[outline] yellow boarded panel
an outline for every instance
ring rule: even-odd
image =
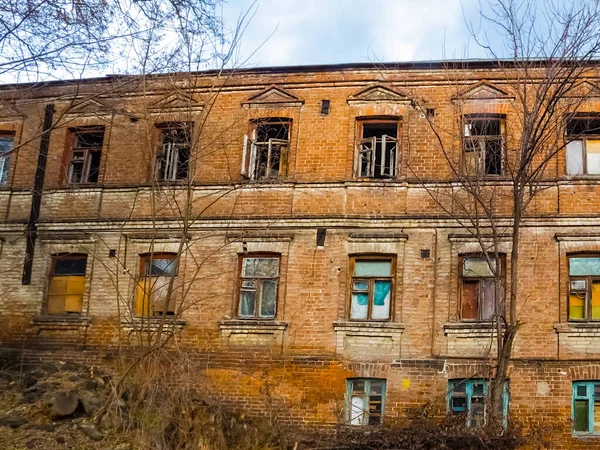
[[[593,415],[594,419],[594,432],[596,432],[600,431],[600,403],[595,402],[594,405],[594,411]]]
[[[592,298],[591,297],[592,315],[592,319],[600,319],[600,280],[592,280],[591,292]]]
[[[66,295],[64,302],[64,308],[66,313],[81,313],[82,311],[83,295]]]
[[[49,290],[49,295],[58,294],[65,294],[67,291],[67,289],[69,278],[68,276],[55,276],[50,279]]]
[[[85,286],[85,276],[69,276],[68,279],[67,294],[72,295],[83,295]]]
[[[65,295],[48,295],[47,314],[65,314]]]
[[[151,281],[147,278],[143,278],[138,282],[136,296],[135,315],[139,317],[144,316],[149,316],[151,311],[150,310],[150,303],[149,290],[151,285]]]
[[[569,300],[569,319],[585,319],[585,299],[581,298],[575,294],[571,294]]]

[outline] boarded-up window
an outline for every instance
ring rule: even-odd
[[[488,381],[480,379],[468,379],[464,380],[449,380],[448,410],[451,414],[465,416],[466,427],[481,427],[485,425],[486,407],[488,392]],[[508,394],[506,385],[505,383],[503,394],[503,417],[505,427],[508,410]]]
[[[137,287],[135,312],[137,316],[143,316],[148,317],[164,315],[174,315],[176,310],[177,296],[179,292],[177,284],[178,264],[177,254],[173,253],[154,253],[140,256],[140,277]]]
[[[503,174],[503,152],[504,118],[498,117],[474,117],[465,117],[463,141],[463,173],[468,176],[497,176]]]
[[[67,180],[69,184],[79,184],[94,183],[98,182],[100,170],[101,153],[104,139],[104,128],[81,128],[71,130],[71,140],[70,159]]]
[[[241,318],[272,318],[276,317],[277,296],[279,280],[279,266],[280,260],[279,256],[256,256],[241,257],[241,264],[239,284],[239,295],[238,316]]]
[[[497,300],[496,295],[496,265],[493,256],[491,261],[492,267],[490,267],[487,258],[480,256],[473,256],[471,257],[463,257],[461,267],[461,304],[460,311],[462,320],[483,321],[491,320],[495,312],[496,304]],[[497,270],[501,278],[503,277],[502,264],[500,264]],[[499,281],[502,282],[503,278]]]
[[[382,423],[384,407],[385,397],[386,380],[380,379],[347,379],[347,423],[351,425],[378,425]]]
[[[600,381],[578,381],[573,383],[573,398],[572,413],[573,431],[576,433],[600,434]]]
[[[596,321],[600,320],[600,257],[596,256],[571,256],[569,259],[569,320],[576,321]]]
[[[393,289],[393,281],[394,259],[389,257],[354,257],[351,261],[353,267],[352,288],[350,303],[350,318],[357,320],[389,320],[391,316],[391,300]]]
[[[87,262],[87,255],[73,254],[53,255],[49,282],[47,308],[47,313],[62,315],[81,314],[82,310],[85,285],[85,277]]]

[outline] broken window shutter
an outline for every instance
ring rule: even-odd
[[[250,151],[249,164],[249,176],[252,180],[256,178],[257,169],[256,164],[257,166],[257,151],[256,144],[253,139],[252,141],[251,139]]]
[[[243,176],[247,176],[248,172],[247,162],[247,153],[248,139],[248,135],[246,134],[244,135],[243,144],[242,158],[241,169],[241,173]]]

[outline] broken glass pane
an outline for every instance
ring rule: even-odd
[[[385,277],[391,276],[391,261],[355,261],[355,271],[354,275],[357,276]]]
[[[600,275],[600,258],[596,257],[571,257],[569,261],[569,273],[571,276]]]
[[[466,397],[454,397],[453,395],[452,400],[452,411],[454,414],[458,414],[464,412],[466,409]]]
[[[492,270],[485,257],[470,257],[464,258],[463,267],[463,277],[483,277],[494,276],[492,269],[495,269],[495,263],[494,259],[490,259]]]
[[[350,424],[353,425],[363,425],[365,422],[365,413],[364,415],[365,407],[365,400],[363,396],[352,396],[351,399]]]
[[[495,290],[496,288],[494,279],[487,279],[482,281],[483,285],[483,298],[480,305],[481,309],[481,320],[490,320],[495,313]]]
[[[273,280],[264,280],[262,287],[262,296],[260,316],[263,317],[274,317],[275,315],[276,294],[277,290],[277,282]]]
[[[242,268],[242,277],[272,278],[278,277],[279,273],[279,258],[244,258]]]
[[[351,318],[356,319],[367,319],[368,309],[368,294],[352,294],[351,314]]]
[[[355,280],[353,286],[353,290],[356,291],[368,291],[369,284],[367,281],[359,280]]]
[[[172,258],[158,258],[152,259],[149,256],[146,265],[146,274],[150,276],[166,276],[164,277],[175,276],[177,273],[177,264],[176,259]]]
[[[388,319],[390,310],[391,282],[389,281],[376,280],[374,283],[374,295],[372,313],[372,319]]]

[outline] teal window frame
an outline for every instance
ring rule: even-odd
[[[575,435],[600,435],[600,423],[597,431],[594,431],[594,421],[595,387],[597,387],[599,391],[598,400],[598,406],[600,409],[600,381],[596,380],[597,381],[574,381],[572,391],[572,414],[571,418],[572,422],[572,433]],[[577,424],[575,416],[576,407],[575,406],[577,401],[587,401],[587,428],[585,431],[576,429]],[[585,394],[581,396],[578,392],[580,387],[585,388]]]
[[[481,398],[484,398],[483,420],[485,425],[488,391],[488,380],[482,379],[457,379],[448,381],[448,388],[447,403],[448,413],[452,415],[466,413],[466,427],[469,428],[473,426],[472,405],[473,398],[480,398],[473,395],[474,387],[481,384],[483,385],[483,393]],[[460,409],[453,408],[452,401],[454,397],[455,388],[460,385],[465,385],[465,407]],[[505,429],[507,427],[507,423],[509,400],[509,394],[507,386],[505,382],[503,396],[503,425]]]
[[[346,385],[346,416],[345,420],[347,425],[358,426],[373,426],[382,425],[384,416],[386,396],[386,379],[376,378],[348,378]],[[363,404],[369,408],[366,410],[367,418],[360,424],[352,424],[352,399],[354,391],[354,385],[357,382],[364,382],[364,390],[362,391],[364,395],[364,400]],[[370,397],[371,385],[372,382],[377,382],[382,383],[381,394],[381,411],[379,417],[379,423],[376,424],[370,423],[371,416],[370,415],[370,409],[371,401]]]

